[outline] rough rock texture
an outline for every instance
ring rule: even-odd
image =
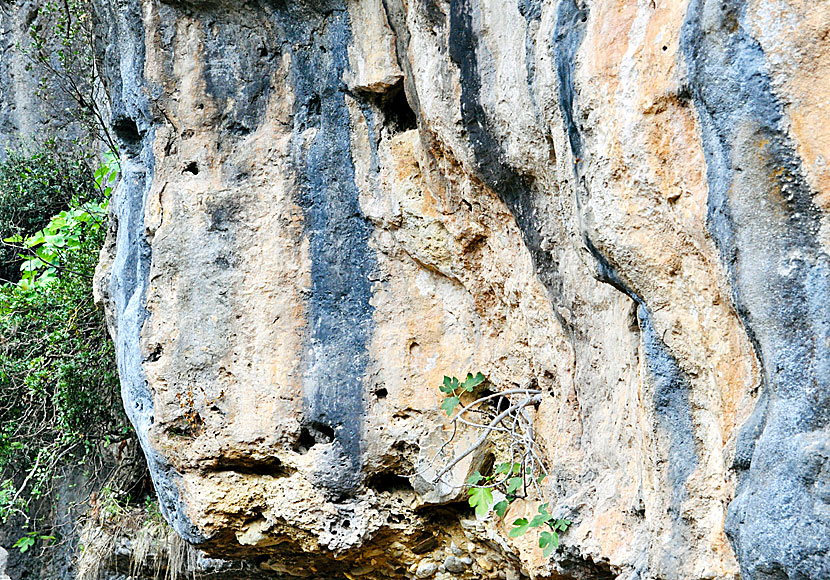
[[[165,515],[182,536],[214,556],[255,559],[261,569],[298,577],[562,578],[812,580],[830,577],[830,283],[827,212],[830,207],[830,4],[821,0],[596,0],[306,0],[269,2],[112,0],[100,4],[114,126],[122,142],[124,178],[112,205],[115,226],[99,272],[99,292],[109,309],[118,350],[125,402],[145,449]],[[548,490],[556,511],[575,522],[552,560],[543,557],[532,535],[508,540],[502,521],[476,521],[459,495],[412,475],[438,446],[444,421],[438,410],[441,376],[481,370],[495,389],[533,385],[545,391],[534,420],[552,475]],[[452,476],[459,483],[482,457],[460,464]],[[536,508],[531,502],[514,506],[506,521]]]
[[[66,88],[50,72],[35,64],[27,53],[31,43],[30,28],[36,26],[46,38],[50,39],[49,29],[53,24],[39,12],[45,2],[41,0],[1,0],[0,6],[0,98],[0,159],[6,159],[6,149],[35,148],[48,138],[68,142],[84,136],[84,131],[73,122],[72,111],[75,105],[66,92]],[[48,103],[41,99],[45,95],[49,96]]]
[[[5,80],[0,85],[0,101],[3,105],[0,115],[0,158],[5,158],[5,148],[19,145],[20,137],[31,138],[38,134],[43,125],[43,107],[36,95],[38,81],[35,76],[25,69],[28,61],[26,56],[16,49],[16,45],[25,43],[28,37],[28,28],[38,18],[38,2],[2,2],[0,6],[0,79]]]

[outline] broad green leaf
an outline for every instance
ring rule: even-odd
[[[45,246],[36,249],[35,253],[38,258],[45,263],[55,263],[58,259],[58,254],[53,250]]]
[[[521,536],[526,533],[529,528],[529,523],[527,519],[523,518],[519,518],[513,522],[513,528],[509,531],[509,536],[514,538]]]
[[[459,403],[459,397],[446,397],[441,405],[441,409],[445,411],[448,417],[450,416]]]
[[[45,242],[54,246],[60,247],[64,247],[65,243],[65,239],[63,235],[59,234],[53,235],[45,235]]]
[[[467,481],[468,486],[469,485],[475,485],[479,483],[484,477],[477,471],[474,472],[474,473],[470,475]]]
[[[470,506],[474,508],[477,516],[482,517],[488,513],[490,506],[493,502],[493,497],[492,492],[489,488],[483,487],[474,487],[469,490],[469,497],[468,502]]]
[[[441,392],[448,394],[453,393],[452,380],[449,376],[444,376],[443,383],[440,388]]]
[[[23,237],[20,235],[14,235],[12,236],[7,238],[3,238],[3,241],[9,243],[19,243],[23,242]]]
[[[25,261],[21,266],[21,271],[28,272],[33,272],[37,270],[44,265],[43,261],[37,258],[33,258]]]
[[[40,231],[35,234],[31,236],[26,239],[25,244],[28,247],[32,247],[41,244],[45,242],[44,231]]]
[[[496,466],[495,474],[499,475],[504,475],[508,474],[511,470],[511,464],[506,462],[505,463],[501,463]]]
[[[35,542],[35,538],[31,536],[24,536],[19,539],[14,543],[13,547],[17,547],[21,553],[25,553]]]
[[[519,477],[513,477],[508,480],[507,494],[512,494],[522,486],[524,482],[523,478]]]
[[[549,557],[558,546],[559,542],[558,534],[555,532],[541,532],[539,539],[539,547],[544,549],[543,553],[545,557]]]
[[[552,519],[552,516],[548,515],[537,515],[530,521],[530,527],[536,528],[542,526]]]
[[[467,377],[462,386],[463,389],[471,393],[475,387],[482,383],[485,379],[484,375],[479,372],[475,377],[470,373],[468,373]]]
[[[493,508],[499,517],[504,517],[508,508],[510,504],[507,500],[502,500],[494,505]]]

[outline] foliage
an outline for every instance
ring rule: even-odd
[[[42,535],[35,531],[27,534],[18,539],[13,545],[14,548],[18,548],[21,554],[27,552],[38,540],[49,541],[54,540],[55,536]]]
[[[512,389],[499,393],[483,393],[467,404],[462,404],[462,398],[471,397],[477,388],[487,381],[482,373],[469,373],[464,381],[446,375],[439,390],[445,395],[440,408],[451,418],[453,429],[452,434],[433,459],[429,466],[440,456],[455,437],[459,424],[481,430],[481,436],[465,450],[456,454],[438,471],[434,480],[438,481],[463,459],[483,447],[491,436],[501,437],[508,452],[503,455],[509,460],[495,464],[486,475],[476,471],[467,479],[469,504],[480,518],[492,511],[503,518],[514,501],[528,497],[531,493],[540,498],[546,496],[542,486],[547,474],[534,435],[532,421],[526,411],[540,401],[540,391],[531,389]],[[509,537],[518,537],[533,529],[542,529],[539,535],[539,546],[548,558],[559,545],[559,534],[566,531],[572,523],[568,519],[554,517],[549,511],[549,501],[538,506],[538,514],[531,519],[519,518],[513,521]],[[485,421],[467,418],[472,414],[483,417]]]
[[[461,384],[456,377],[445,377],[440,389],[446,396],[440,408],[445,411],[449,417],[460,402],[460,397],[464,392],[470,393],[486,379],[480,371],[475,377],[470,373],[465,380]]]
[[[66,191],[98,191],[98,201],[83,201],[75,195],[72,206],[51,217],[45,228],[8,237],[24,258],[22,278],[18,284],[6,283],[0,287],[0,471],[0,521],[16,515],[28,521],[38,516],[37,507],[51,492],[60,468],[67,465],[100,462],[99,447],[129,437],[128,423],[121,407],[113,346],[107,334],[103,316],[92,300],[92,276],[106,231],[102,224],[106,207],[106,198],[117,168],[112,157],[106,170],[66,175],[66,179],[88,180],[92,185],[81,183],[61,184]]]
[[[45,227],[52,216],[67,208],[72,200],[82,204],[91,201],[101,199],[101,192],[89,177],[91,172],[85,162],[57,152],[54,146],[47,146],[31,154],[9,151],[6,161],[0,164],[0,239],[33,232]],[[19,249],[4,242],[0,247],[0,283],[19,280],[20,270]]]
[[[100,247],[105,223],[109,196],[118,173],[118,163],[113,153],[105,157],[105,163],[94,173],[94,180],[97,190],[103,193],[102,201],[88,201],[81,203],[77,197],[72,200],[73,207],[63,211],[51,218],[45,228],[25,237],[19,234],[4,239],[4,243],[21,244],[26,253],[18,256],[24,260],[21,266],[20,285],[25,289],[43,287],[57,280],[59,272],[63,271],[80,276],[90,276],[89,272],[94,270],[94,265],[83,264],[80,270],[72,270],[72,258],[76,261],[83,256],[97,258],[97,251]],[[84,244],[93,246],[88,249]]]

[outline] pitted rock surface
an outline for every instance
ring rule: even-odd
[[[558,578],[816,580],[830,577],[830,288],[828,218],[830,196],[830,4],[821,0],[686,1],[426,0],[208,1],[98,0],[114,126],[122,145],[124,177],[112,203],[114,226],[98,274],[98,291],[108,310],[117,344],[125,405],[140,435],[165,516],[181,535],[214,557],[250,559],[283,577]],[[575,522],[552,559],[544,558],[534,535],[508,539],[509,521],[536,512],[533,504],[515,503],[505,520],[476,520],[459,489],[434,489],[415,473],[436,448],[446,424],[439,408],[442,376],[484,372],[494,389],[531,385],[544,391],[534,421],[550,472],[551,509]],[[483,458],[474,456],[451,472],[459,486]]]

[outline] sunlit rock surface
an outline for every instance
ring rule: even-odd
[[[141,437],[166,517],[181,535],[213,556],[246,558],[287,577],[497,578],[818,580],[830,577],[830,265],[828,261],[830,184],[830,4],[821,0],[698,1],[370,0],[266,2],[113,0],[99,5],[114,128],[122,144],[124,179],[114,198],[111,243],[104,252],[98,285],[116,336],[125,403]],[[552,559],[544,558],[533,534],[509,540],[505,527],[536,505],[515,504],[505,521],[477,521],[459,494],[436,491],[417,475],[442,435],[441,378],[482,371],[496,390],[531,385],[544,391],[534,420],[552,477],[547,482],[554,512],[575,522]],[[451,476],[460,483],[481,457],[460,464]]]

